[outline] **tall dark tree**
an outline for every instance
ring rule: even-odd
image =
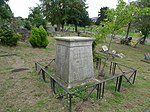
[[[44,15],[45,15],[47,20],[50,22],[51,22],[52,25],[56,25],[55,24],[57,25],[57,29],[59,30],[61,25],[62,27],[63,28],[66,21],[68,17],[69,4],[70,0],[40,0],[42,4]]]
[[[38,5],[37,7],[31,8],[30,9],[30,13],[28,17],[29,20],[31,21],[32,25],[36,25],[38,27],[41,25],[45,26],[43,27],[46,28],[46,19],[44,17],[41,7]]]
[[[86,12],[86,7],[87,9],[85,2],[85,0],[73,0],[72,2],[71,0],[69,7],[70,7],[69,12],[69,14],[68,23],[73,24],[74,24],[75,28],[75,32],[77,32],[77,27],[81,19],[82,15]]]
[[[81,17],[83,13],[85,13],[86,8],[85,4],[85,0],[40,0],[42,4],[44,14],[45,14],[47,20],[51,22],[52,25],[55,25],[56,24],[58,28],[57,28],[58,30],[61,25],[63,30],[64,25],[66,22],[70,24],[74,24],[75,25],[75,29],[77,32],[77,24],[78,26],[80,19],[83,17]]]
[[[108,10],[108,7],[102,7],[98,13],[98,18],[95,24],[98,25],[100,24],[100,22],[104,21],[107,17],[106,11]]]
[[[143,12],[146,14],[142,14],[142,16],[138,17],[135,23],[136,28],[140,31],[141,31],[142,34],[144,39],[143,39],[141,43],[144,44],[147,37],[148,37],[150,30],[150,24],[149,20],[150,22],[150,1],[148,0],[139,0],[141,1],[137,2],[138,7],[142,9],[140,10],[142,10],[145,8],[147,11],[144,12],[145,11],[142,11]],[[145,12],[149,12],[149,13],[146,13]]]
[[[90,26],[92,22],[92,21],[89,17],[89,15],[87,11],[85,9],[85,13],[84,11],[80,17],[80,20],[78,24],[78,26],[85,27],[86,26]]]
[[[7,2],[9,1],[7,0],[0,0],[0,26],[4,24],[6,22],[10,22],[10,21],[13,16],[13,14]]]
[[[10,0],[0,0],[0,40],[2,45],[15,46],[17,45],[17,42],[20,36],[21,35],[17,34],[11,26],[11,23],[13,18],[13,14],[10,7],[9,6],[7,2]]]

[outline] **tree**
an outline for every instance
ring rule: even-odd
[[[33,25],[37,25],[35,26],[40,27],[40,25],[43,25],[46,30],[46,20],[44,16],[40,5],[39,5],[36,7],[30,8],[30,13],[28,17],[28,18],[32,24]]]
[[[131,16],[133,12],[132,11],[133,8],[134,10],[133,6],[129,5],[131,6],[127,6],[125,2],[123,0],[119,0],[117,6],[117,8],[115,9],[108,9],[106,13],[107,13],[107,17],[106,21],[105,21],[100,24],[100,29],[104,29],[102,31],[104,32],[106,30],[108,31],[104,33],[112,34],[111,35],[111,37],[114,38],[118,31],[120,29],[128,24],[128,23],[134,18]],[[102,28],[101,26],[102,24],[103,26]]]
[[[92,21],[89,17],[88,12],[85,10],[82,14],[79,19],[80,19],[78,25],[78,26],[82,27],[89,26],[91,25]]]
[[[68,7],[70,0],[40,0],[42,4],[43,12],[46,17],[47,20],[51,22],[52,25],[56,25],[55,24],[57,25],[57,30],[60,30],[60,26],[62,26],[62,30],[63,28],[65,23],[68,17],[68,13],[67,12],[69,9],[68,10],[69,6]]]
[[[24,21],[24,27],[29,30],[31,30],[31,25],[32,27],[31,23],[27,17]]]
[[[132,4],[128,5],[122,0],[119,0],[117,6],[117,8],[115,9],[108,9],[106,13],[107,13],[107,17],[106,21],[102,22],[100,25],[101,27],[101,25],[105,26],[100,28],[100,29],[104,29],[104,30],[99,30],[99,32],[102,32],[103,35],[103,32],[101,31],[103,31],[106,29],[108,34],[112,34],[111,35],[112,38],[110,39],[114,38],[114,37],[117,33],[120,28],[121,30],[121,28],[126,26],[137,19],[135,18],[140,15],[140,9],[137,7],[133,5]],[[129,28],[128,31],[126,32],[129,32]]]
[[[135,24],[135,27],[140,31],[141,31],[142,34],[144,39],[143,39],[141,43],[144,44],[146,39],[147,38],[150,31],[150,21],[149,23],[150,19],[150,1],[148,0],[141,0],[137,2],[136,1],[136,5],[140,8],[138,9],[141,9],[141,16],[137,17]]]
[[[7,0],[1,0],[0,3],[0,40],[3,45],[12,46],[16,46],[19,38],[20,36],[21,35],[17,34],[11,26],[12,18],[13,18],[13,14],[7,2],[9,1]]]
[[[69,17],[67,23],[72,24],[74,24],[75,28],[75,32],[77,32],[77,27],[79,23],[80,19],[81,21],[82,13],[83,15],[86,11],[86,7],[87,8],[85,4],[85,0],[72,0],[74,1],[70,2]]]
[[[74,24],[75,25],[75,29],[77,33],[77,26],[81,20],[83,20],[84,19],[82,15],[86,16],[87,17],[88,17],[86,12],[85,0],[39,0],[41,1],[44,14],[45,15],[47,20],[51,22],[52,25],[57,25],[57,29],[59,30],[61,25],[63,30],[64,25],[66,22],[70,24]]]
[[[141,11],[136,5],[135,6],[136,2],[130,2],[129,5],[126,6],[129,14],[128,15],[130,16],[128,21],[129,21],[128,25],[127,26],[127,30],[125,38],[127,41],[128,37],[130,31],[130,28],[132,23],[135,22],[136,18],[140,16],[141,12]]]
[[[97,35],[96,37],[96,41],[99,41],[106,38],[108,34],[111,34],[111,38],[109,43],[108,46],[108,52],[110,51],[111,43],[113,38],[114,38],[118,31],[120,29],[129,23],[129,22],[132,18],[131,16],[131,12],[129,12],[129,9],[126,4],[123,0],[119,0],[117,6],[117,8],[115,9],[108,9],[106,13],[107,15],[107,19],[105,21],[101,22],[98,28],[97,29],[98,34],[97,32],[98,37]],[[104,69],[106,65],[106,63],[105,61],[103,68],[102,66],[102,70],[100,72],[99,76],[103,76],[104,75],[103,71],[104,73]],[[107,60],[109,55],[107,55],[106,60]],[[131,9],[133,8],[131,7],[130,7]],[[97,43],[99,42],[94,42]]]
[[[8,4],[7,5],[8,0],[1,0],[0,3],[0,27],[6,23],[11,21],[11,18],[13,18],[13,14]]]
[[[102,7],[98,13],[98,17],[99,17],[96,22],[96,23],[94,24],[99,25],[101,21],[104,21],[107,17],[106,12],[108,9],[108,7]]]

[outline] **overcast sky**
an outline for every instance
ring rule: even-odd
[[[20,16],[24,18],[27,18],[29,14],[29,7],[33,7],[36,6],[37,2],[38,4],[40,3],[39,0],[9,0],[9,4],[13,13],[14,13],[15,18],[16,17]],[[97,17],[98,13],[98,11],[99,11],[101,7],[107,6],[111,8],[115,8],[117,3],[117,0],[87,0],[87,4],[89,8],[86,10],[89,12],[89,16],[92,17]],[[126,2],[129,0],[125,0]]]

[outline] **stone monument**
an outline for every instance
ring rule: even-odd
[[[56,31],[55,30],[53,26],[52,27],[51,23],[48,23],[46,27],[47,27],[47,31],[48,33],[52,33]]]
[[[55,38],[56,42],[56,72],[55,76],[56,78],[64,87],[69,88],[85,84],[94,79],[93,61],[92,50],[92,43],[94,39],[93,38],[81,37],[57,37]]]

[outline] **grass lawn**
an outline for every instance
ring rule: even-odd
[[[63,106],[58,99],[56,99],[50,88],[50,84],[42,81],[35,71],[34,63],[38,61],[42,61],[42,59],[51,59],[55,57],[55,41],[53,37],[49,37],[49,44],[46,49],[32,48],[30,44],[26,42],[19,42],[18,46],[14,47],[5,47],[0,45],[0,56],[6,52],[10,53],[14,53],[17,55],[10,56],[0,57],[0,112],[66,112],[69,110]],[[107,89],[103,99],[99,100],[95,100],[92,102],[86,102],[82,107],[82,111],[87,112],[142,112],[150,110],[150,64],[141,61],[144,57],[144,53],[150,52],[150,46],[139,45],[135,48],[128,46],[117,44],[115,40],[112,44],[112,49],[115,49],[116,51],[124,53],[126,57],[122,59],[118,58],[115,60],[118,62],[134,68],[138,70],[136,80],[134,86],[129,86],[124,91],[115,93],[115,92],[110,90],[111,94],[107,94]],[[17,72],[11,72],[11,70],[18,67],[25,67],[30,69],[28,70]]]

